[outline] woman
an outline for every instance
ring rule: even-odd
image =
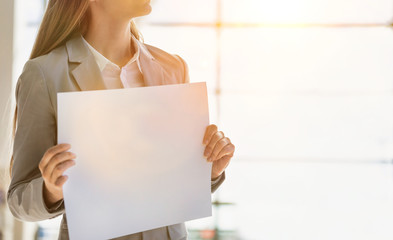
[[[68,239],[66,216],[64,209],[62,185],[67,181],[67,176],[63,175],[64,171],[73,166],[76,155],[68,151],[71,145],[64,143],[57,144],[57,92],[96,90],[127,87],[140,87],[148,85],[176,84],[189,82],[187,65],[181,57],[167,53],[160,49],[150,46],[139,41],[139,35],[131,19],[151,13],[149,0],[50,0],[41,25],[30,59],[26,64],[17,84],[16,91],[17,107],[15,111],[13,157],[11,161],[11,182],[7,199],[11,211],[16,218],[26,221],[38,221],[55,217],[63,213],[59,239]],[[214,124],[206,128],[203,141],[206,147],[204,154],[208,161],[213,162],[212,173],[212,193],[216,190],[225,178],[225,170],[234,153],[234,146]],[[188,234],[183,223],[121,237],[121,239],[186,239]]]

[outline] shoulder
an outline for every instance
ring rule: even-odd
[[[59,47],[44,55],[28,60],[25,64],[22,72],[18,81],[30,81],[34,79],[40,80],[46,86],[48,79],[56,79],[61,77],[63,73],[68,72],[68,57],[66,49],[64,45]]]
[[[15,95],[21,97],[25,95],[29,95],[33,94],[42,98],[46,98],[51,102],[53,102],[53,98],[51,101],[48,96],[52,95],[51,87],[54,83],[48,82],[48,79],[57,80],[58,78],[62,78],[62,72],[68,72],[68,63],[67,65],[68,60],[66,51],[64,46],[60,46],[47,54],[28,60],[25,64],[16,84]]]
[[[61,45],[53,50],[46,54],[27,61],[25,67],[30,67],[30,66],[34,67],[38,67],[45,73],[47,69],[48,70],[53,70],[58,68],[62,66],[66,66],[68,62],[68,56],[67,51],[65,45]]]
[[[48,72],[54,72],[54,70],[59,70],[59,68],[64,68],[64,66],[67,66],[68,58],[65,46],[61,46],[44,55],[28,60],[25,64],[21,76],[28,75],[32,75],[37,76],[41,75],[41,77],[45,79]]]
[[[143,43],[143,44],[149,52],[154,58],[160,62],[164,62],[168,64],[169,65],[177,66],[183,64],[184,60],[179,56],[178,55],[169,53],[157,47],[147,44]]]

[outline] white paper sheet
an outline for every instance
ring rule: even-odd
[[[209,123],[206,82],[199,83],[179,84],[121,89],[58,93],[58,143],[71,143],[71,151],[77,155],[76,164],[64,173],[70,177],[64,186],[64,198],[69,232],[71,240],[108,239],[208,216],[212,215],[210,185],[211,163],[207,163],[203,155],[204,147],[202,143],[205,130]]]

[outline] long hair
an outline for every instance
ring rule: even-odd
[[[79,34],[84,35],[88,28],[90,14],[89,10],[89,0],[49,0],[49,2],[43,17],[30,57],[32,59],[46,54],[50,52],[54,49],[66,43],[70,39]],[[13,121],[12,136],[12,144],[14,141],[17,125],[17,105],[15,109]],[[139,41],[141,37],[139,32],[136,27],[135,23],[131,19],[130,30],[131,32]],[[12,175],[13,155],[12,153],[10,163],[10,176]]]

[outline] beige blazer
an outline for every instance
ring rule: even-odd
[[[102,77],[94,57],[79,35],[71,39],[61,46],[53,50],[49,53],[26,62],[22,73],[18,80],[15,93],[18,110],[17,127],[13,149],[14,161],[10,185],[7,196],[8,205],[13,215],[18,219],[24,221],[38,221],[52,218],[64,214],[60,228],[59,239],[64,240],[69,239],[65,209],[63,200],[49,210],[43,200],[43,179],[37,166],[47,149],[57,144],[57,92],[100,90],[105,89]],[[189,77],[187,65],[181,57],[170,54],[160,49],[143,43],[137,40],[141,50],[140,55],[140,61],[142,73],[146,86],[188,83]],[[184,222],[172,225],[122,237],[116,239],[142,239],[146,240],[187,239],[187,232]],[[225,172],[220,178],[212,183],[212,194],[221,184],[225,178]]]

